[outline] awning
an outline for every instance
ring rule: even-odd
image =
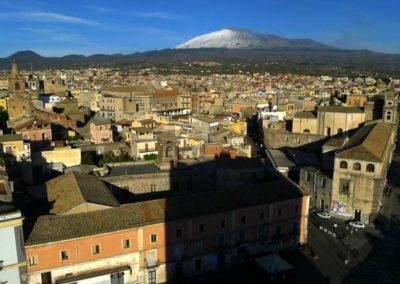
[[[270,274],[275,274],[294,269],[292,268],[294,267],[277,254],[273,254],[263,257],[256,258],[255,260],[260,267],[265,271]]]
[[[92,278],[104,275],[111,274],[117,272],[129,271],[131,270],[130,266],[126,265],[127,266],[124,266],[109,268],[101,270],[92,271],[75,275],[68,276],[61,278],[57,279],[56,282],[58,284],[65,284],[78,281],[80,280]]]

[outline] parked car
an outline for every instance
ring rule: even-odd
[[[318,215],[317,216],[324,219],[330,219],[331,217],[332,216],[328,213],[324,212],[320,212],[316,214]]]
[[[348,223],[350,224],[348,225],[355,227],[353,228],[357,228],[361,229],[365,228],[365,224],[359,221],[353,221]]]

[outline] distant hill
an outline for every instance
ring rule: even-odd
[[[373,76],[387,76],[400,77],[400,54],[385,54],[364,50],[351,50],[324,48],[320,49],[312,48],[273,48],[263,49],[259,48],[245,49],[211,48],[196,48],[194,49],[168,49],[128,54],[124,55],[120,54],[111,55],[97,54],[89,56],[77,55],[69,55],[61,57],[44,57],[32,51],[21,51],[0,60],[0,69],[9,69],[14,56],[22,69],[29,69],[32,63],[33,69],[66,68],[92,67],[99,66],[126,67],[139,66],[168,66],[175,65],[179,67],[187,62],[200,61],[214,61],[222,63],[222,67],[211,72],[226,72],[231,63],[246,63],[248,72],[256,71],[261,72],[306,74],[351,75],[355,76],[362,74]],[[236,71],[231,68],[232,73]]]
[[[243,49],[261,49],[282,48],[305,49],[337,49],[335,48],[315,41],[310,39],[290,39],[271,34],[262,33],[241,29],[228,28],[198,36],[175,47],[178,49],[211,48]]]

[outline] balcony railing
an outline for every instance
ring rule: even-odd
[[[156,267],[160,265],[160,263],[158,259],[145,259],[144,264],[145,262],[145,267],[148,268],[152,268]]]

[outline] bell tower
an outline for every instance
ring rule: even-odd
[[[9,92],[12,94],[24,94],[25,90],[25,81],[23,77],[20,74],[19,68],[15,58],[13,58],[13,60],[11,68],[11,72],[10,76],[8,80],[9,84]]]
[[[158,164],[161,170],[162,169],[170,169],[176,166],[177,165],[178,157],[178,152],[177,139],[174,133],[170,132],[164,132],[158,136]]]
[[[398,123],[398,98],[399,96],[395,89],[392,89],[387,92],[385,96],[385,100],[383,110],[383,121],[389,124],[394,125]]]
[[[11,68],[11,73],[8,79],[9,90],[9,98],[7,101],[7,108],[10,120],[11,120],[22,115],[29,115],[31,107],[30,100],[25,91],[25,81],[24,77],[20,75],[19,67],[14,57]]]

